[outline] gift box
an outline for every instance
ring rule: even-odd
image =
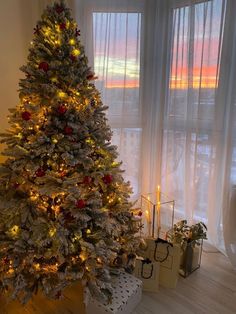
[[[179,245],[170,243],[164,240],[160,239],[147,238],[145,239],[147,246],[146,251],[138,252],[144,257],[148,257],[151,261],[155,261],[160,263],[160,267],[159,282],[161,286],[168,288],[174,288],[176,287],[179,275],[181,249]]]
[[[115,278],[113,282],[112,281],[113,295],[112,301],[110,304],[102,303],[93,298],[91,298],[86,309],[86,314],[130,314],[135,308],[141,300],[142,292],[142,281],[131,275],[122,271],[121,274]]]
[[[143,290],[146,291],[153,292],[157,292],[159,289],[159,283],[160,263],[154,261],[154,262],[147,258],[138,258],[136,259],[135,268],[135,276],[141,280],[142,280],[143,286]]]
[[[85,306],[83,300],[83,288],[80,282],[78,282],[64,290],[61,299],[55,300],[51,300],[47,298],[39,292],[38,294],[33,296],[33,297],[26,305],[22,305],[19,301],[13,301],[2,295],[0,295],[0,313],[3,314],[50,314],[54,313],[57,314],[74,313],[78,313],[78,309],[80,314],[85,314]]]

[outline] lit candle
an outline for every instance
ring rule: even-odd
[[[161,218],[160,220],[161,216],[160,218],[161,212],[160,210],[161,206],[161,192],[160,185],[158,185],[157,188],[156,192],[156,196],[157,212],[157,222],[158,238],[160,234],[161,224]]]
[[[148,201],[146,213],[148,228],[148,236],[151,236],[151,205],[150,196],[147,197]]]
[[[157,202],[161,202],[161,196],[160,185],[157,186],[156,200],[157,205],[159,203]]]

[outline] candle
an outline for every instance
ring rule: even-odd
[[[158,232],[158,238],[159,238],[161,226],[161,219],[160,214],[161,216],[161,209],[160,211],[161,207],[161,203],[159,201],[157,204],[157,218]]]
[[[151,207],[150,196],[148,196],[147,199],[148,199],[147,206],[146,215],[148,227],[148,236],[151,236]]]
[[[161,194],[160,185],[157,186],[156,198],[156,202],[158,205],[158,202],[161,202]]]
[[[160,185],[158,185],[157,188],[156,203],[157,201],[157,222],[158,238],[160,234],[161,224],[161,216],[160,218],[161,212],[161,192]]]

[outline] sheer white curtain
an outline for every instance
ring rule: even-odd
[[[126,0],[118,1],[91,1],[82,1],[77,5],[78,15],[78,21],[80,16],[82,20],[82,30],[84,43],[93,68],[95,73],[98,78],[95,82],[96,86],[101,93],[103,104],[109,106],[107,114],[113,133],[112,143],[119,147],[119,160],[123,161],[122,168],[126,170],[124,175],[126,179],[130,181],[133,188],[133,198],[136,198],[140,192],[140,183],[142,124],[141,120],[142,116],[140,102],[140,67],[141,41],[143,6],[143,2]]]
[[[219,101],[219,82],[222,44],[225,16],[225,0],[213,0],[188,4],[180,7],[173,6],[172,17],[172,33],[169,87],[165,107],[163,133],[162,160],[162,186],[166,193],[172,195],[176,202],[176,211],[177,217],[185,217],[190,223],[201,220],[208,224],[208,236],[211,242],[219,248],[222,243],[222,202],[223,198],[222,157],[222,151],[224,144],[224,124],[225,114],[224,103]]]
[[[223,159],[222,176],[224,180],[223,215],[223,233],[226,252],[231,261],[234,268],[236,271],[236,229],[235,225],[236,219],[236,91],[235,87],[236,77],[236,20],[232,17],[236,11],[236,2],[233,0],[228,0],[227,3],[225,30],[225,34],[223,43],[222,56],[221,87],[221,103],[223,103],[225,108],[224,135],[224,143],[222,153]]]
[[[161,183],[162,191],[176,200],[176,218],[187,218],[189,223],[200,220],[207,222],[209,239],[217,248],[224,249],[223,232],[222,207],[225,214],[229,206],[229,193],[232,180],[227,180],[227,176],[235,171],[234,166],[235,150],[232,150],[233,140],[229,142],[229,134],[233,134],[231,123],[226,116],[231,117],[226,106],[226,90],[223,84],[228,74],[223,74],[229,47],[222,53],[222,42],[225,29],[225,18],[226,0],[198,1],[151,1],[147,2],[137,1],[91,1],[81,1],[77,7],[79,20],[83,29],[84,41],[90,60],[94,60],[94,69],[99,78],[96,84],[101,92],[104,103],[109,106],[108,117],[114,132],[113,142],[119,146],[120,156],[124,163],[127,178],[132,182],[136,196],[140,193],[154,192],[156,185]],[[227,132],[227,146],[225,142],[227,125],[230,125]]]

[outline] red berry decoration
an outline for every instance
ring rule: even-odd
[[[87,79],[89,80],[93,80],[95,77],[94,78],[94,74],[95,73],[91,72],[87,75]]]
[[[81,209],[85,207],[86,205],[85,201],[83,199],[79,199],[78,201],[77,199],[76,206],[77,208]]]
[[[31,113],[27,111],[24,111],[24,113],[23,111],[21,115],[23,120],[27,121],[31,119]]]
[[[66,23],[61,23],[59,24],[60,30],[64,30],[66,27]]]
[[[86,184],[91,184],[92,182],[92,178],[89,176],[85,176],[83,180],[83,183]]]
[[[75,57],[77,56],[71,55],[70,54],[70,58],[72,62],[75,62],[77,58]]]
[[[59,105],[57,109],[58,113],[62,115],[64,115],[66,113],[67,109],[67,107],[66,106],[62,104],[63,105]]]
[[[39,35],[40,33],[40,28],[37,24],[36,27],[34,29],[34,33],[35,35]]]
[[[113,176],[109,174],[107,176],[106,174],[103,178],[103,182],[106,184],[108,184],[112,183],[113,179]]]
[[[35,174],[37,177],[41,177],[45,176],[45,171],[41,168],[39,168],[35,173]]]
[[[67,126],[64,128],[64,133],[67,135],[71,135],[73,133],[73,129],[71,127]]]
[[[47,72],[49,69],[49,64],[47,62],[43,61],[44,62],[41,62],[38,66],[39,69],[45,71],[43,72]]]
[[[61,5],[56,5],[55,10],[58,14],[60,14],[64,11],[64,7]]]
[[[75,35],[76,37],[80,36],[80,29],[79,31],[76,27]]]
[[[18,182],[14,182],[16,183],[12,183],[14,184],[12,185],[14,189],[18,189],[20,185]]]

